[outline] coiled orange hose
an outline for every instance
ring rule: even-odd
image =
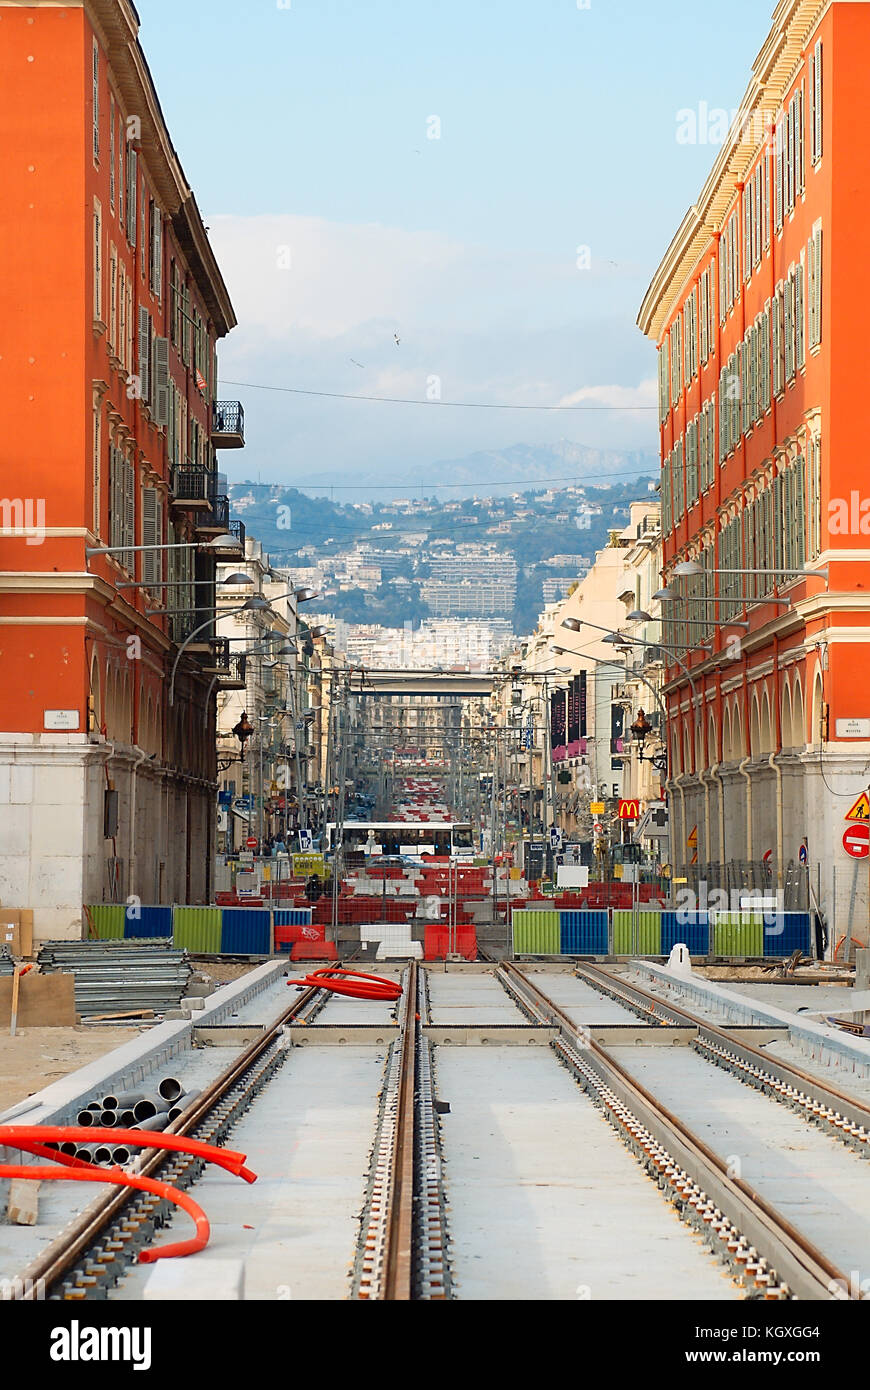
[[[186,1153],[213,1163],[250,1183],[256,1182],[256,1174],[244,1166],[247,1155],[184,1136],[174,1135],[158,1131],[101,1127],[0,1125],[0,1146],[27,1149],[31,1144],[43,1145],[47,1142],[77,1142],[90,1144],[101,1140],[114,1145],[122,1143],[136,1147],[158,1149]]]
[[[127,1187],[153,1194],[170,1201],[187,1212],[195,1223],[196,1235],[190,1239],[158,1248],[141,1251],[138,1257],[138,1263],[151,1263],[164,1258],[185,1256],[202,1250],[207,1245],[210,1233],[209,1222],[204,1212],[187,1194],[162,1181],[137,1174],[126,1174],[119,1168],[103,1169],[84,1164],[81,1169],[73,1171],[68,1167],[51,1168],[28,1165],[12,1165],[0,1164],[0,1178],[34,1180],[92,1182]]]
[[[349,971],[336,967],[325,967],[312,975],[301,978],[293,978],[286,981],[290,986],[322,988],[344,996],[363,999],[393,1002],[402,996],[402,985],[396,981],[361,972]]]

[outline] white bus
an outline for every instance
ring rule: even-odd
[[[362,822],[346,821],[343,828],[342,841],[344,851],[361,851],[371,856],[381,855],[407,858],[419,861],[423,854],[445,856],[455,859],[472,859],[476,853],[470,823],[430,822]],[[336,823],[327,823],[323,848],[327,854],[334,851],[336,840]]]

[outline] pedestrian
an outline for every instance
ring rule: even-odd
[[[306,884],[306,896],[309,902],[316,903],[321,895],[321,886],[317,875],[312,874]]]

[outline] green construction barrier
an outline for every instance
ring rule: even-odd
[[[223,916],[222,909],[207,907],[175,907],[173,919],[173,943],[176,949],[185,949],[197,953],[219,954],[221,950],[222,926]]]
[[[110,940],[123,939],[125,934],[125,918],[126,906],[122,904],[98,904],[89,906],[88,910],[98,940]]]
[[[513,928],[513,949],[515,954],[560,955],[561,947],[560,914],[557,910],[530,909],[514,911],[512,918]]]
[[[739,911],[731,912],[710,910],[712,952],[716,955],[761,957],[764,952],[764,930],[763,911]]]
[[[636,913],[630,909],[614,909],[612,914],[613,934],[613,953],[617,955],[653,955],[657,956],[662,954],[661,937],[661,911],[657,909],[638,909]]]

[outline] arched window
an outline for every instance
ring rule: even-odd
[[[760,729],[760,753],[767,754],[774,751],[770,700],[767,690],[765,689],[761,706]]]
[[[754,758],[760,756],[762,750],[761,739],[761,720],[757,695],[753,695],[751,709],[749,755]]]
[[[793,736],[792,719],[792,709],[790,687],[787,677],[783,684],[781,703],[781,743],[783,749],[791,748],[795,741]]]
[[[812,711],[812,740],[814,744],[822,742],[823,732],[823,686],[821,672],[817,672],[814,683]]]
[[[806,745],[806,732],[804,704],[800,679],[796,677],[794,685],[792,704],[792,746],[803,749]]]

